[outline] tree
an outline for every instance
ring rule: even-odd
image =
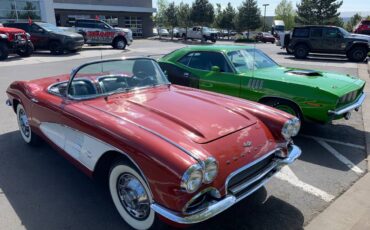
[[[191,18],[193,22],[198,24],[203,27],[203,26],[207,26],[214,22],[214,9],[212,4],[207,0],[194,0],[196,1],[192,4],[191,13]],[[201,28],[202,38],[203,36],[203,28]]]
[[[217,28],[221,28],[220,26],[220,22],[222,15],[222,9],[221,4],[217,3],[216,2],[215,14],[215,18],[213,24],[212,22],[212,26]]]
[[[347,31],[352,32],[354,28],[362,19],[361,15],[357,13],[351,17],[347,23],[346,22],[345,28]]]
[[[214,20],[214,9],[212,4],[207,1],[209,0],[195,0],[195,1],[192,5],[191,12],[191,16],[192,20],[194,23],[198,23],[202,26],[206,26],[211,24]]]
[[[234,29],[235,29],[235,23],[236,11],[232,6],[230,2],[226,5],[228,6],[221,12],[220,13],[217,18],[218,18],[217,23],[219,28],[223,29],[227,29],[228,33],[228,40],[230,37],[230,31]]]
[[[275,10],[275,19],[278,20],[283,20],[286,28],[286,30],[288,30],[292,29],[295,25],[295,17],[296,13],[294,9],[293,10],[293,5],[291,1],[283,0],[282,0],[278,5]]]
[[[191,9],[189,5],[185,3],[181,2],[177,8],[177,15],[179,26],[184,27],[185,29],[185,39],[187,35],[188,26],[189,27],[193,26],[192,25],[191,14]]]
[[[261,25],[261,13],[259,7],[258,9],[257,1],[253,0],[245,0],[239,8],[239,12],[237,18],[237,27],[239,31],[247,30],[248,32],[247,37],[249,40],[249,34],[250,30],[254,30],[260,27]]]
[[[343,26],[343,20],[341,20],[338,10],[342,5],[344,1],[330,0],[303,0],[297,4],[297,22],[305,25],[309,24],[314,25],[332,25]]]
[[[174,2],[173,2],[169,4],[164,13],[165,19],[165,25],[170,27],[171,29],[171,40],[173,40],[173,33],[174,27],[178,26],[177,9]]]

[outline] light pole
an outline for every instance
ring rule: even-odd
[[[263,30],[265,33],[265,29],[266,17],[266,9],[268,5],[269,7],[269,4],[263,4],[264,8],[264,19]]]

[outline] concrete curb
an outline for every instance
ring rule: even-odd
[[[349,189],[335,201],[325,210],[310,222],[305,228],[307,230],[317,230],[321,229],[334,230],[359,230],[370,229],[370,201],[368,198],[368,194],[370,194],[370,173],[367,173]],[[369,172],[370,167],[370,116],[367,114],[370,114],[370,63],[368,64],[358,64],[358,74],[360,78],[366,81],[366,85],[364,91],[368,96],[363,104],[362,109],[366,146],[368,171]],[[364,116],[365,113],[369,116]]]

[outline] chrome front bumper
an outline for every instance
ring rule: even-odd
[[[355,109],[358,109],[363,103],[366,97],[365,93],[362,93],[362,94],[356,101],[349,105],[343,108],[342,108],[335,110],[329,110],[328,114],[329,113],[331,115],[342,115],[347,113]]]
[[[195,214],[187,216],[181,216],[174,212],[158,204],[154,203],[150,206],[154,211],[160,215],[173,222],[181,224],[193,224],[201,222],[206,220],[226,210],[258,189],[268,182],[272,175],[271,176],[263,180],[250,191],[246,194],[241,197],[237,198],[236,196],[232,195],[227,195],[221,200],[217,202],[210,205],[204,210]],[[276,161],[275,168],[277,169],[276,172],[283,166],[288,165],[294,162],[301,154],[301,150],[297,145],[292,145],[289,152],[287,157],[283,159]]]

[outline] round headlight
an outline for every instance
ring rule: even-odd
[[[203,177],[204,183],[208,184],[212,182],[214,180],[218,173],[218,164],[216,160],[212,157],[208,157],[204,162],[205,169],[204,172],[204,179]]]
[[[288,120],[284,125],[281,132],[285,139],[289,140],[291,137],[295,136],[299,133],[300,127],[300,120],[298,118],[295,118]]]
[[[199,164],[195,164],[188,168],[188,169],[184,174],[182,178],[181,184],[181,188],[188,192],[188,193],[192,193],[199,189],[199,188],[202,184],[203,178],[203,173],[202,168]]]

